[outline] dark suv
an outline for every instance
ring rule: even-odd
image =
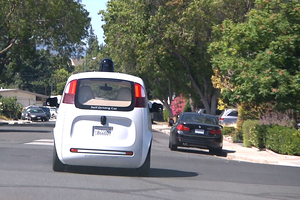
[[[40,106],[31,106],[26,109],[28,110],[30,108],[41,108],[45,113],[47,117],[46,121],[50,121],[49,120],[51,117],[50,109],[48,107]],[[24,114],[26,112],[25,110]]]

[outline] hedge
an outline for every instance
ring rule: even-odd
[[[243,142],[245,147],[251,147],[250,136],[250,129],[256,126],[259,122],[258,120],[248,120],[244,121],[244,122],[242,126],[243,138]]]
[[[295,155],[300,155],[300,131],[294,128],[276,125],[261,125],[257,124],[250,128],[249,133],[249,140],[250,144],[258,148],[266,148],[278,153],[282,154]]]

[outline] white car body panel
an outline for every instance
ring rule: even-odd
[[[143,165],[151,146],[152,138],[151,121],[148,107],[144,108],[135,107],[130,111],[95,110],[77,108],[74,104],[67,104],[63,103],[64,96],[62,96],[55,127],[53,130],[53,135],[57,156],[62,163],[66,165],[92,166],[101,167],[134,168],[138,168]],[[67,83],[75,79],[94,78],[106,78],[119,79],[138,83],[145,88],[144,82],[140,78],[130,75],[113,72],[87,72],[70,76]],[[93,126],[107,129],[111,129],[110,134],[104,135],[93,135]],[[100,123],[100,116],[106,116],[107,122],[104,126]],[[69,150],[73,148],[79,149],[80,153],[74,153]],[[124,152],[133,152],[133,155],[124,155]]]

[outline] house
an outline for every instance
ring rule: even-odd
[[[2,89],[1,87],[0,91],[0,95],[3,97],[15,97],[17,98],[17,102],[24,106],[25,107],[32,105],[42,106],[46,104],[46,101],[49,96],[44,95],[31,92],[18,89]]]
[[[73,66],[77,66],[83,64],[83,59],[79,58],[81,59],[74,58],[71,58],[71,65]]]

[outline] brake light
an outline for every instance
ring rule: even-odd
[[[76,91],[77,84],[77,80],[72,80],[67,86],[65,90],[64,96],[63,103],[70,104],[74,104],[75,93]]]
[[[214,129],[216,130],[211,130],[209,131],[211,135],[212,134],[222,134],[221,129]]]
[[[147,107],[146,98],[145,90],[144,89],[140,84],[136,83],[135,84],[135,107]]]
[[[190,128],[185,126],[181,124],[177,125],[177,130],[184,131],[190,131]]]
[[[225,119],[223,118],[218,119],[221,121],[222,121]]]

